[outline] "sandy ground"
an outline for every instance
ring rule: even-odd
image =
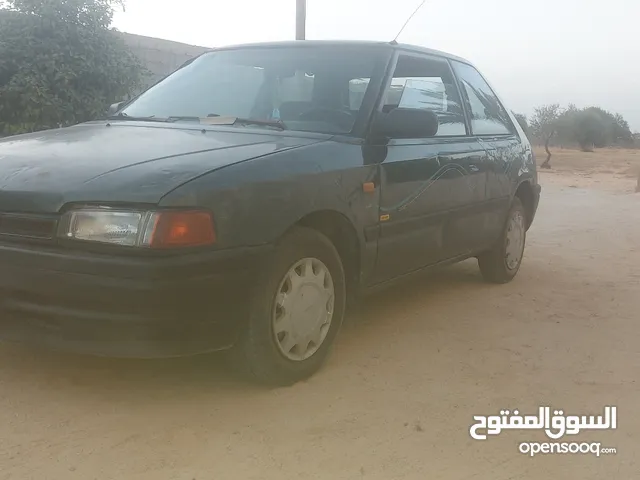
[[[573,149],[552,148],[551,170],[540,169],[543,181],[573,188],[591,188],[614,193],[633,193],[640,184],[638,178],[640,174],[640,149],[599,149],[593,152],[583,152]],[[539,165],[546,159],[547,155],[542,147],[536,147],[535,152]]]
[[[368,300],[362,313],[347,324],[325,369],[308,381],[285,389],[268,390],[243,383],[227,373],[217,356],[167,361],[116,361],[50,353],[0,344],[0,479],[133,479],[137,480],[280,479],[392,479],[501,480],[534,479],[627,480],[638,477],[640,444],[640,313],[640,194],[626,194],[623,181],[614,192],[608,188],[570,188],[581,179],[568,179],[556,172],[541,174],[544,195],[536,222],[529,234],[525,261],[517,278],[510,285],[496,286],[482,283],[475,262],[468,261]],[[542,431],[508,431],[484,441],[471,440],[468,432],[474,415],[492,415],[505,408],[534,413],[541,404],[563,409],[566,414],[599,415],[605,405],[618,406],[618,430],[584,432],[570,439],[618,448],[616,456],[542,455],[531,458],[517,452],[519,441],[548,441]]]

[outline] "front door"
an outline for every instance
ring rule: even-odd
[[[448,62],[441,58],[424,55],[400,54],[379,110],[385,112],[397,107],[430,109],[439,117],[440,124],[436,137],[390,140],[386,147],[386,158],[380,163],[380,231],[375,281],[380,282],[471,251],[475,241],[474,233],[482,228],[482,216],[476,211],[485,199],[487,157],[484,149],[478,140],[468,135],[464,114],[457,85]]]

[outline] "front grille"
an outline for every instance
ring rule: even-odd
[[[14,213],[0,213],[0,238],[11,239],[21,239],[54,240],[58,221],[57,215],[20,214]]]

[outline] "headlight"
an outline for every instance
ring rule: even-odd
[[[112,209],[106,208],[82,208],[69,211],[64,216],[59,228],[59,236],[69,239],[105,243],[126,246],[156,248],[183,247],[209,245],[215,243],[215,235],[211,213],[199,210],[167,210],[149,211]]]

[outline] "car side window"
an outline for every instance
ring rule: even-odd
[[[419,57],[408,55],[400,55],[389,87],[384,97],[383,111],[387,112],[398,107],[430,110],[436,114],[439,120],[438,137],[455,136],[463,136],[467,134],[462,106],[459,92],[449,65],[445,60]]]
[[[499,101],[495,94],[477,70],[472,66],[456,61],[452,61],[453,67],[460,81],[461,87],[468,103],[471,119],[471,127],[473,135],[500,135],[513,133],[514,129],[511,121],[506,111]]]

